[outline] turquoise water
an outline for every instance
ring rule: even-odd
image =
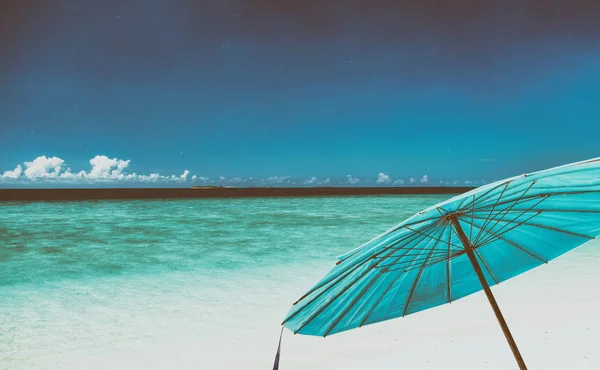
[[[312,259],[330,261],[339,254],[377,235],[426,205],[445,199],[445,195],[425,197],[300,198],[213,200],[177,200],[14,203],[0,205],[0,238],[3,244],[0,255],[3,266],[0,282],[3,286],[30,283],[36,284],[73,279],[77,280],[140,274],[158,274],[176,271],[192,271],[202,274],[279,266],[308,262]]]
[[[255,369],[270,367],[281,321],[292,303],[331,267],[336,257],[383,232],[414,213],[449,196],[404,196],[241,199],[0,203],[0,369],[128,369],[169,368],[202,369]],[[340,346],[327,349],[331,360],[349,354]],[[296,366],[315,367],[311,358],[300,354]],[[284,348],[298,352],[306,350],[306,345],[297,341]],[[597,253],[587,250],[578,255],[598,262]],[[562,268],[582,269],[580,265],[558,265]]]

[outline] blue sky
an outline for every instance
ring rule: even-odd
[[[86,3],[77,1],[29,2],[8,1],[1,4],[0,46],[7,56],[0,60],[0,181],[1,187],[40,186],[165,186],[188,186],[194,183],[309,185],[326,184],[353,185],[411,185],[427,185],[478,183],[598,156],[600,117],[600,6],[590,1],[575,5],[564,1],[477,2],[462,0],[442,6],[433,1],[325,1],[317,3],[264,1],[143,1]]]

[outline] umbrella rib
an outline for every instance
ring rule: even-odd
[[[336,277],[334,277],[327,281],[317,285],[312,288],[295,302],[294,305],[296,304],[317,290],[323,288],[328,284],[336,280],[340,280],[359,268],[368,261],[373,258],[373,256],[365,258],[361,261],[357,261],[354,265],[349,266],[346,270],[342,272]],[[394,247],[416,236],[413,234],[409,234],[402,236],[397,240],[396,240],[389,245],[383,248],[383,249],[380,253],[386,252],[388,250],[394,248],[395,250],[399,249]],[[439,221],[423,227],[426,229],[433,227],[439,223]],[[330,287],[336,284],[334,282]],[[328,290],[329,288],[325,289]]]
[[[416,225],[427,221],[437,220],[441,217],[438,216],[434,216],[436,217],[431,217],[418,221],[414,221],[409,223],[398,225],[398,226],[391,229],[387,232],[382,235],[382,236],[389,235],[389,234],[399,230],[408,226]],[[419,215],[423,213],[418,213],[414,215],[411,218],[417,215]],[[435,222],[431,224],[431,225],[435,224]]]
[[[406,302],[402,316],[404,317],[407,313],[415,290],[421,276],[430,257],[437,246],[437,245],[441,239],[436,239],[435,243],[432,248],[427,257],[427,258],[424,263],[421,267],[414,281],[412,286],[408,297]],[[443,230],[446,228],[442,228],[442,232],[443,234]]]
[[[411,250],[415,251],[424,250],[429,250],[429,248],[412,248]],[[404,246],[400,247],[393,247],[389,249],[391,249],[400,250],[404,248]],[[374,258],[381,258],[379,257],[371,257]]]
[[[600,213],[600,210],[579,210],[567,209],[563,210],[559,209],[537,209],[533,210],[529,209],[516,209],[512,208],[509,212],[530,212],[532,211],[537,212],[539,211],[545,213],[563,213],[561,212],[568,213]]]
[[[509,190],[505,193],[504,198],[509,200],[514,201],[515,197],[519,197],[519,194],[523,195],[525,193],[530,189],[533,183],[537,182],[537,179],[525,181],[521,183],[517,183],[513,188]],[[487,203],[492,198],[488,196],[488,198],[479,202],[480,207],[488,208],[494,205]],[[512,184],[513,180],[507,182],[507,184]],[[526,188],[526,190],[523,189]]]
[[[473,195],[473,200],[471,208],[471,212],[472,218],[474,217],[475,207],[475,195]],[[472,240],[472,226],[470,227],[469,236],[469,240]],[[456,235],[456,232],[455,233]]]
[[[351,266],[346,270],[342,272],[337,276],[321,284],[316,286],[311,289],[295,302],[294,305],[298,303],[311,294],[316,291],[322,288],[331,283],[333,283],[324,289],[315,297],[308,302],[307,305],[311,303],[338,283],[346,277],[364,265],[368,261],[377,257],[373,256],[365,259],[356,264]],[[403,237],[401,241],[397,241],[381,251],[381,253],[386,252],[390,249],[390,254],[395,253],[396,249],[391,250],[394,246],[409,239],[416,237],[414,234],[410,234]],[[287,319],[289,319],[296,315],[294,314]]]
[[[456,208],[456,210],[458,210],[462,209],[462,207],[466,201],[471,197],[467,196],[466,196]]]
[[[411,251],[419,251],[416,253],[412,253],[401,255],[404,257],[416,257],[421,256],[423,251],[428,251],[431,249],[429,248],[421,248],[417,249],[411,249]],[[388,257],[373,257],[373,259],[379,259],[383,260],[395,257],[392,255]],[[446,251],[437,251],[433,254],[440,255],[446,255]],[[395,265],[396,264],[389,264],[385,265],[379,264],[378,267],[383,267]],[[397,251],[403,249],[396,249]]]
[[[512,246],[537,259],[542,262],[547,264],[549,262],[544,259],[540,257],[510,240],[509,240],[502,236],[496,235],[492,232],[488,230],[485,230],[485,232],[493,235],[498,239],[503,241]]]
[[[505,228],[504,227],[499,230],[493,232],[497,235],[501,236],[509,232],[522,225],[522,222],[527,222],[532,219],[540,215],[540,213],[536,213],[523,220],[524,221],[514,222],[513,221],[514,225],[512,226],[507,230],[502,230]],[[484,239],[481,243],[478,244],[478,248],[486,245],[490,243],[494,240],[494,236],[491,235],[493,234],[488,233],[488,237]],[[507,224],[503,226],[506,226],[510,224]],[[491,230],[493,229],[488,229]]]
[[[400,273],[396,276],[396,278],[392,280],[383,293],[371,307],[361,322],[359,326],[360,327],[362,327],[366,322],[377,307],[392,287],[399,279],[404,274]],[[440,224],[445,227],[441,229],[445,229],[446,224]]]
[[[491,208],[486,220],[484,223],[483,228],[485,228],[489,222],[490,218],[491,217],[493,212],[502,198],[504,194],[510,183],[508,182],[507,182],[504,187],[504,188],[498,197],[493,207]],[[471,243],[475,245],[479,239],[481,233],[481,229],[480,232],[476,235],[475,240],[476,241]]]
[[[354,306],[362,297],[375,283],[385,272],[390,271],[385,268],[379,271],[377,275],[372,278],[370,282],[369,282],[346,308],[336,319],[334,322],[328,329],[323,336],[327,336],[337,325],[341,320]],[[395,258],[396,261],[400,259],[406,255],[406,254]]]
[[[596,238],[588,235],[573,232],[566,230],[561,229],[545,225],[530,223],[524,222],[520,222],[520,225],[525,225],[530,226],[547,229],[549,230],[567,234],[575,236],[592,240]],[[499,222],[510,222],[508,221],[502,220]],[[476,219],[482,219],[477,217],[476,217]]]
[[[315,318],[323,312],[328,306],[353,285],[361,279],[370,271],[371,271],[374,265],[367,269],[351,283],[339,292],[330,300],[315,313],[310,316],[295,332],[296,334],[301,330],[307,325]],[[322,292],[310,301],[307,305],[313,302],[317,298],[319,297],[326,291],[343,279],[342,278]],[[286,319],[283,323],[290,319],[303,310],[305,306]],[[349,275],[348,273],[344,278]],[[436,224],[440,224],[438,221]],[[412,237],[415,234],[411,234]],[[410,247],[407,251],[410,251]]]
[[[422,255],[422,252],[416,254],[416,257],[409,261],[402,262],[406,264],[407,265],[402,267],[405,269],[411,266],[418,260],[418,256]],[[422,234],[426,236],[433,240],[445,242],[440,238],[434,237],[429,234]],[[436,252],[431,251],[435,254],[442,254],[446,252],[440,251],[434,251]],[[397,263],[391,263],[393,264],[385,265],[386,266],[391,266],[399,264]],[[443,228],[441,234],[440,232],[440,236],[442,236],[445,229],[446,228]],[[421,250],[432,250],[429,248],[424,248]],[[397,270],[400,268],[397,268],[393,270]],[[438,230],[434,231],[437,233]],[[381,264],[380,267],[382,266]]]
[[[507,232],[513,229],[521,224],[521,221],[517,221],[520,217],[526,214],[526,212],[522,212],[511,220],[509,223],[507,223],[501,227],[495,232],[499,233],[512,223],[516,223],[518,225],[513,227],[506,231]],[[538,201],[528,208],[528,210],[531,210],[536,207],[548,198],[550,196],[545,196],[547,197],[542,198]],[[497,218],[495,224],[488,230],[493,230],[493,229],[496,225],[504,219],[500,218]],[[526,222],[530,220],[540,214],[539,210],[536,215],[535,213],[532,217],[527,218],[525,221]],[[485,244],[485,237],[484,240],[480,241],[481,242],[477,244]],[[503,215],[506,216],[507,214]]]
[[[531,182],[531,183],[523,193],[517,198],[515,202],[505,209],[511,210],[509,209],[513,208],[518,203],[533,186],[536,182],[535,180]],[[494,215],[495,222],[496,221],[492,227],[489,229],[493,229],[498,223],[500,219],[506,215],[505,213],[502,217],[501,215],[497,220]],[[532,208],[536,206],[544,200],[548,198],[546,196],[545,198],[541,198],[543,199],[530,208]],[[480,240],[477,237],[476,240],[474,244],[477,245]],[[497,214],[498,216],[502,214],[504,210],[502,210]],[[484,228],[490,223],[487,223],[483,225],[483,229]],[[517,218],[520,217],[519,215]]]
[[[298,303],[305,298],[317,290],[332,282],[334,282],[328,286],[320,292],[302,307],[285,319],[282,323],[282,325],[294,317],[306,307],[315,301],[332,288],[352,273],[358,269],[366,263],[370,258],[362,262],[345,271],[336,277],[321,285],[317,288],[312,289],[302,297],[295,302],[294,305]],[[419,236],[412,234],[406,237],[405,240],[411,238],[415,239]],[[357,281],[364,275],[360,275],[355,281]],[[395,250],[391,250],[389,254],[395,253]],[[411,250],[409,249],[407,252]],[[384,250],[383,252],[388,250]]]
[[[561,175],[559,176],[564,176],[570,174],[574,172],[590,170],[591,169],[576,169],[576,167],[583,164],[587,164],[587,162],[585,163],[580,163],[574,164],[570,166],[566,166],[564,167],[570,168],[574,168],[574,169],[558,174],[550,175],[552,176]],[[480,203],[481,203],[490,199],[491,198],[488,198],[483,200],[481,199],[490,192],[488,191],[487,193],[478,198],[478,200],[482,200]],[[535,175],[539,175],[546,171],[538,171],[540,172],[533,173],[525,176]],[[512,182],[519,179],[518,176],[517,178],[513,178],[508,181]],[[493,190],[499,186],[502,184],[500,184],[491,190]],[[594,184],[593,185],[589,185],[590,187],[594,186],[598,186]],[[596,160],[592,161],[588,163],[596,162]],[[539,179],[535,179],[536,181]],[[578,187],[582,187],[584,186],[580,186]]]
[[[507,184],[507,182],[502,182],[504,183],[500,183],[493,187],[489,189],[478,197],[475,197],[476,194],[473,194],[474,200],[472,204],[473,207],[476,203],[481,203],[486,201],[492,198],[493,196],[488,197],[486,198],[489,194],[495,190],[496,190],[502,186]]]
[[[363,250],[363,246],[364,247],[373,242],[377,240],[385,237],[405,227],[414,225],[421,224],[425,222],[439,219],[439,216],[434,217],[430,217],[419,221],[415,221],[410,223],[398,225],[390,229],[367,242],[356,248],[355,248],[354,252],[346,256],[338,261],[338,264],[350,258]],[[434,222],[424,227],[424,228],[431,227],[437,223]]]
[[[465,253],[464,249],[463,251],[458,251],[447,256],[445,251],[444,253],[445,257],[441,258],[431,259],[431,261],[427,261],[424,265],[426,267],[430,267],[438,263],[450,260]],[[407,265],[386,270],[389,271],[395,271],[402,270],[405,272],[413,271],[423,265],[421,264],[417,264],[409,263]],[[424,263],[426,259],[424,257],[423,262]],[[397,266],[395,265],[388,265],[391,266]],[[413,262],[415,261],[410,261]]]
[[[499,283],[499,282],[494,275],[486,262],[481,255],[478,250],[474,250],[474,252],[479,258],[490,275],[496,284],[497,286]]]
[[[442,240],[441,239],[437,239],[430,235],[423,232],[417,230],[413,230],[413,229],[406,227],[411,231],[417,233],[422,234],[432,239],[438,240]],[[453,247],[460,248],[460,246],[452,244]]]
[[[446,270],[447,290],[447,295],[448,303],[450,303],[451,299],[451,294],[450,273],[450,263],[451,259],[450,254],[451,246],[450,248],[451,243],[452,233],[452,227],[450,224],[450,228],[448,240],[448,257],[446,263]]]
[[[550,192],[537,194],[524,197],[521,199],[522,203],[536,198],[548,196],[569,195],[578,195],[587,194],[600,193],[600,190],[590,190],[586,191],[576,191]],[[487,205],[476,208],[477,211],[485,210],[486,208],[491,207],[491,205]],[[505,200],[507,201],[502,201],[497,205],[502,205],[510,203],[515,200]]]

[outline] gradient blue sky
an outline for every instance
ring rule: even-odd
[[[90,160],[98,155],[130,161],[125,170],[142,174],[181,175],[185,169],[198,177],[219,178],[289,176],[299,183],[313,176],[344,182],[349,174],[375,185],[378,173],[385,173],[391,180],[428,177],[430,183],[496,179],[600,155],[600,3],[596,1],[368,1],[130,1],[31,1],[6,0],[0,6],[0,174],[41,156],[60,157],[73,172],[91,170]],[[3,180],[2,186],[20,186],[27,181],[24,175],[17,181]]]

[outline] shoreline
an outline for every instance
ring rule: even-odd
[[[470,187],[320,187],[298,188],[206,188],[202,189],[184,188],[65,188],[53,189],[49,188],[43,189],[0,189],[0,202],[21,201],[68,201],[130,199],[184,199],[207,198],[256,198],[279,197],[348,196],[397,195],[423,195],[446,194],[459,194],[474,189]]]

